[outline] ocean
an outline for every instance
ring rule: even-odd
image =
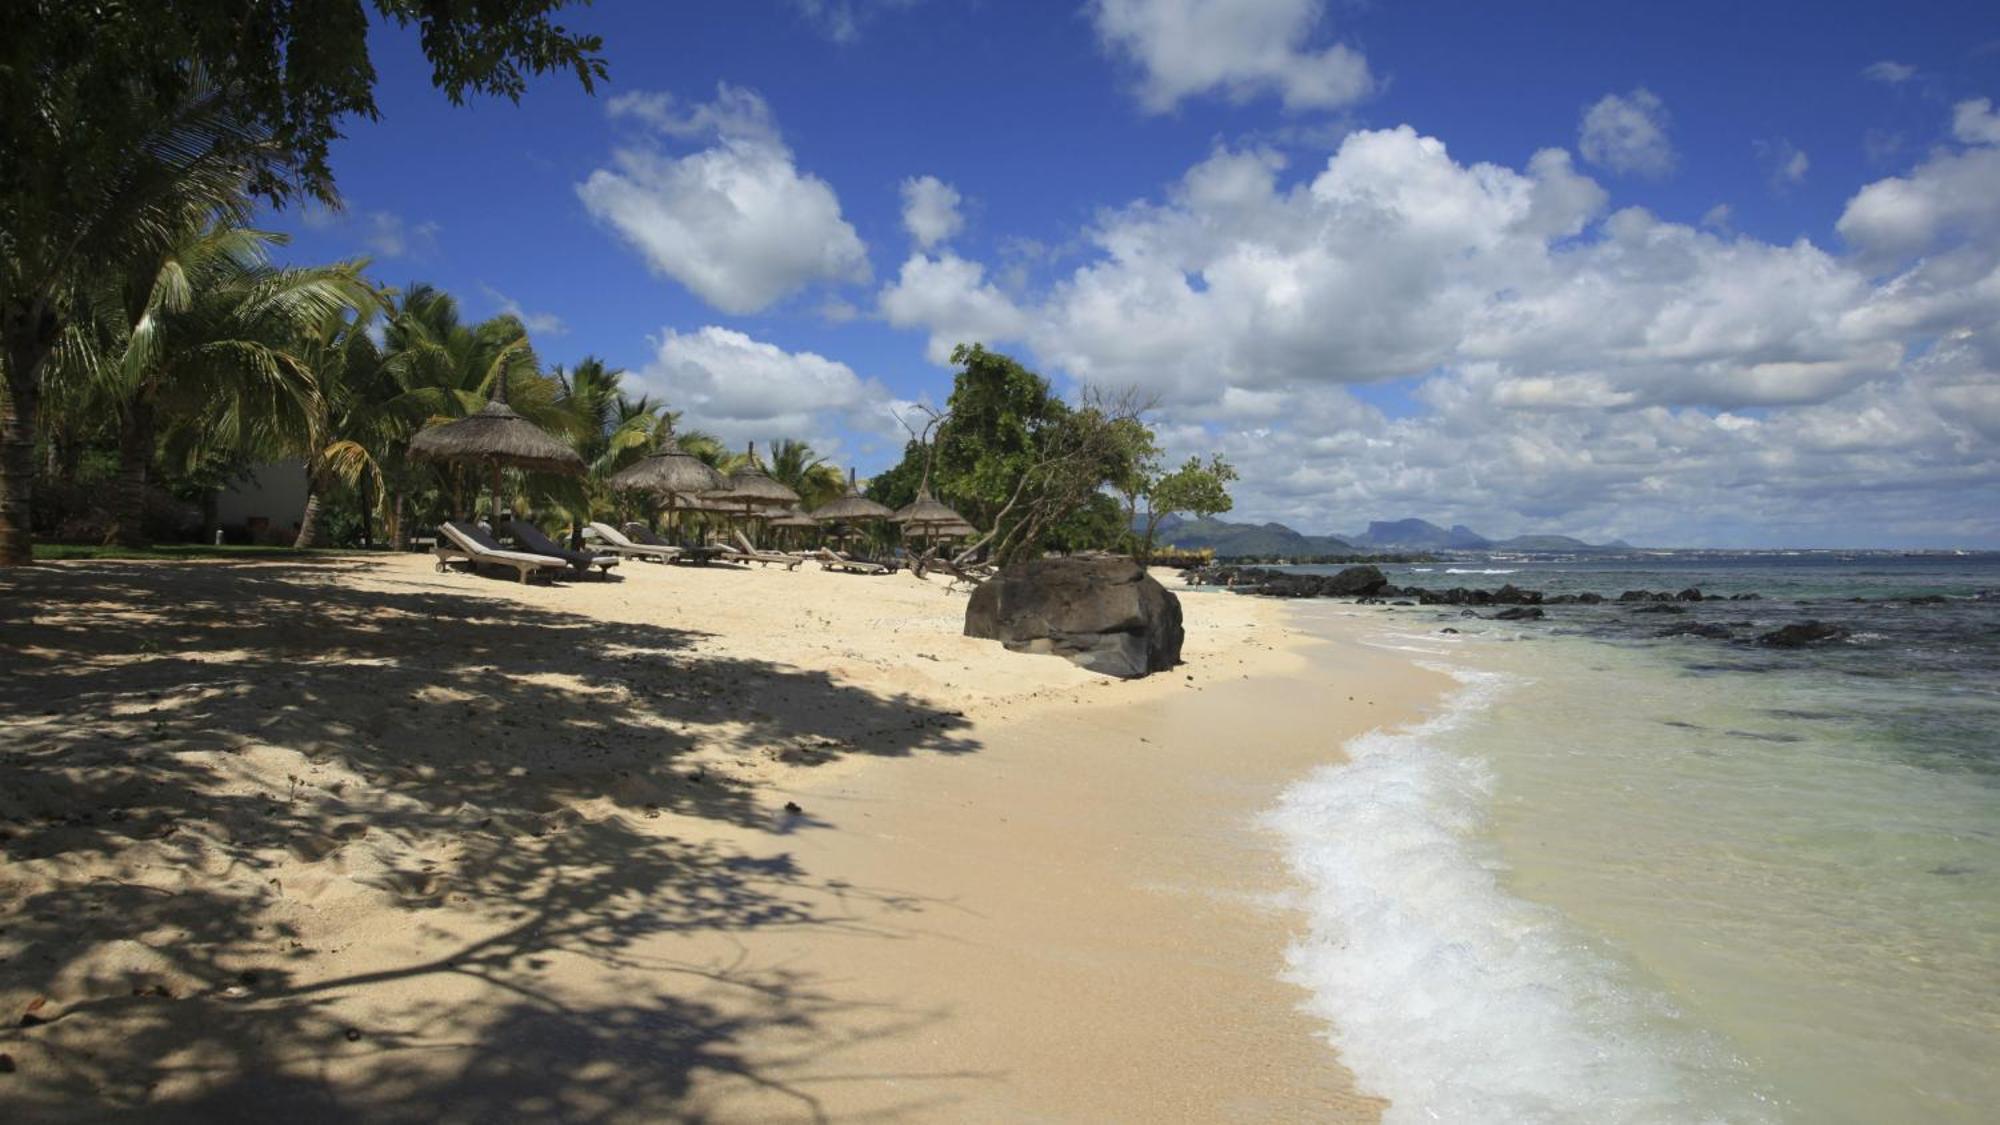
[[[1294,783],[1268,816],[1303,887],[1310,926],[1290,951],[1290,970],[1364,1088],[1391,1098],[1394,1122],[1989,1122],[2000,1108],[2000,602],[1974,597],[2000,588],[2000,557],[1853,557],[1807,554],[1385,566],[1398,587],[1517,586],[1550,594],[1698,588],[1708,595],[1760,594],[1760,600],[1679,603],[1685,614],[1638,613],[1638,605],[1551,606],[1544,621],[1499,622],[1452,607],[1380,607],[1333,601],[1298,602],[1304,619],[1361,614],[1377,625],[1369,642],[1451,675],[1457,690],[1419,727],[1370,733],[1344,747],[1348,759]],[[1847,640],[1807,649],[1766,648],[1750,637],[1807,618],[1848,629]],[[1722,624],[1735,639],[1659,635],[1686,622]]]

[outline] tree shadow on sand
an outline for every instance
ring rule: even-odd
[[[963,718],[903,696],[876,695],[797,668],[697,651],[698,633],[574,617],[480,587],[469,593],[361,590],[331,580],[354,563],[95,565],[37,569],[0,577],[0,841],[10,870],[0,892],[0,1110],[17,1119],[568,1120],[706,1119],[731,1092],[756,1095],[786,1117],[818,1118],[818,1083],[861,1080],[838,1059],[845,1046],[910,1033],[943,1015],[859,1002],[785,967],[664,952],[715,948],[715,936],[811,926],[895,940],[925,900],[813,877],[781,848],[784,832],[825,822],[775,810],[752,787],[684,760],[707,741],[793,756],[973,751]],[[340,922],[357,897],[396,920],[389,932],[350,932]],[[668,834],[680,816],[731,826],[735,843]]]

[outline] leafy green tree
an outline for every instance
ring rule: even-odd
[[[34,441],[46,363],[74,313],[76,290],[97,273],[162,249],[191,219],[247,222],[253,198],[279,203],[302,193],[330,204],[336,200],[328,152],[346,118],[375,118],[368,11],[385,24],[416,28],[436,85],[455,103],[474,93],[519,98],[529,75],[567,70],[589,90],[606,75],[597,37],[568,32],[551,19],[567,0],[219,0],[84,3],[78,0],[13,0],[0,32],[0,352],[0,566],[29,563]]]
[[[1239,478],[1236,470],[1218,454],[1214,454],[1205,465],[1198,457],[1191,457],[1179,468],[1170,473],[1146,477],[1141,484],[1139,494],[1146,502],[1145,526],[1139,557],[1142,562],[1150,559],[1158,526],[1167,515],[1186,511],[1201,519],[1229,511],[1234,505],[1226,486]]]

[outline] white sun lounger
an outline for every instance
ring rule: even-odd
[[[730,562],[755,562],[766,565],[776,563],[784,566],[788,570],[796,569],[802,559],[780,552],[760,551],[738,531],[732,534],[735,546],[721,545],[721,559]]]
[[[439,572],[446,571],[451,561],[467,561],[475,567],[481,564],[512,567],[517,570],[521,582],[525,584],[533,573],[552,577],[554,572],[569,570],[568,562],[548,556],[504,549],[478,526],[458,521],[450,521],[440,526],[440,542],[433,550]]]
[[[619,555],[658,562],[670,562],[683,552],[677,546],[658,546],[636,542],[615,527],[602,522],[590,522],[586,528],[608,550]]]

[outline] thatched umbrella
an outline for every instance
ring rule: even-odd
[[[816,509],[810,515],[811,519],[823,524],[842,523],[855,523],[889,519],[894,515],[891,509],[862,495],[858,489],[854,470],[850,466],[850,475],[846,493]]]
[[[490,470],[495,530],[501,526],[501,470],[503,466],[580,476],[586,468],[577,452],[514,411],[508,403],[508,380],[504,369],[497,374],[488,402],[476,413],[419,431],[410,441],[409,452],[413,458],[427,461],[484,463]]]
[[[810,515],[795,508],[791,508],[778,513],[768,520],[766,526],[773,530],[809,529],[818,526],[816,520]]]
[[[931,494],[926,476],[913,503],[895,512],[891,518],[908,530],[914,529],[924,532],[927,545],[934,540],[940,528],[969,523],[961,515],[935,499]]]
[[[698,506],[690,499],[728,486],[728,478],[717,470],[681,449],[669,426],[661,447],[645,458],[613,475],[608,482],[613,489],[652,492],[664,502],[670,519],[677,505],[683,508]]]
[[[789,487],[769,476],[757,458],[754,443],[748,444],[746,465],[729,477],[726,487],[708,493],[706,498],[740,510],[746,518],[755,518],[760,509],[789,508],[799,502],[800,496]]]

